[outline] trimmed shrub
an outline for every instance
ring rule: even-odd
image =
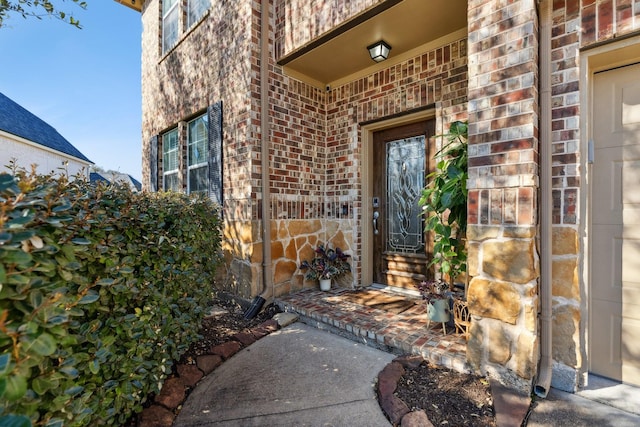
[[[71,181],[31,175],[21,171],[15,177],[0,173],[0,424],[62,426],[119,425],[140,409],[147,395],[158,392],[173,363],[197,338],[205,306],[212,295],[212,284],[221,244],[220,210],[207,200],[175,193],[134,193],[124,185],[92,185],[81,179]]]

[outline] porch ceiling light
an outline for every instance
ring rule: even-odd
[[[387,59],[390,51],[392,47],[383,40],[377,42],[367,47],[367,48],[372,59],[376,62],[380,62]]]

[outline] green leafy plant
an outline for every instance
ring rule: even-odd
[[[307,270],[305,274],[305,279],[309,280],[313,280],[337,278],[346,273],[351,272],[351,267],[348,261],[349,255],[346,254],[338,247],[331,249],[321,244],[315,250],[315,256],[310,261],[306,260],[301,263],[300,268]]]
[[[20,15],[24,18],[30,17],[40,19],[44,17],[53,17],[68,23],[74,27],[81,28],[80,22],[71,15],[61,10],[51,0],[0,0],[0,29],[5,25],[4,20],[8,17],[10,13]],[[70,0],[82,9],[86,9],[87,5],[86,1],[78,0]]]
[[[81,179],[70,181],[18,171],[15,176],[0,173],[0,425],[73,426],[100,425],[121,425],[135,412],[140,411],[147,395],[158,392],[164,379],[171,371],[171,365],[197,338],[204,310],[213,292],[212,284],[221,244],[221,222],[218,208],[207,200],[174,193],[134,193],[125,185],[92,185]]]
[[[441,273],[449,277],[449,284],[453,289],[453,281],[466,270],[467,253],[465,243],[465,238],[467,223],[467,191],[466,184],[468,177],[468,154],[467,147],[468,127],[466,122],[456,121],[451,124],[448,133],[440,136],[445,138],[446,142],[442,148],[435,156],[438,161],[435,171],[427,176],[428,185],[423,189],[419,203],[423,208],[423,213],[426,217],[425,224],[425,230],[434,233],[434,256],[429,265],[439,267]]]

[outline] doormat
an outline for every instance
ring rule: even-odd
[[[327,298],[327,301],[338,303],[342,301],[346,301],[373,308],[390,312],[396,314],[402,313],[416,304],[419,300],[410,297],[399,295],[395,295],[379,291],[371,290],[358,290],[351,292],[347,292],[340,295]]]

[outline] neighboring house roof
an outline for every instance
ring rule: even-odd
[[[93,163],[60,134],[53,127],[0,92],[0,130],[28,140],[32,142],[90,163]]]
[[[90,172],[90,174],[89,178],[91,183],[105,182],[105,183],[109,184],[109,181],[100,174],[96,172]]]
[[[135,187],[138,191],[141,191],[142,189],[142,185],[140,182],[130,175],[128,175],[128,176]]]
[[[114,172],[105,172],[105,174],[112,179],[110,179],[97,172],[90,172],[90,182],[93,183],[104,182],[108,184],[115,182],[121,182],[126,184],[138,191],[141,191],[142,187],[142,184],[130,175],[122,173]]]

